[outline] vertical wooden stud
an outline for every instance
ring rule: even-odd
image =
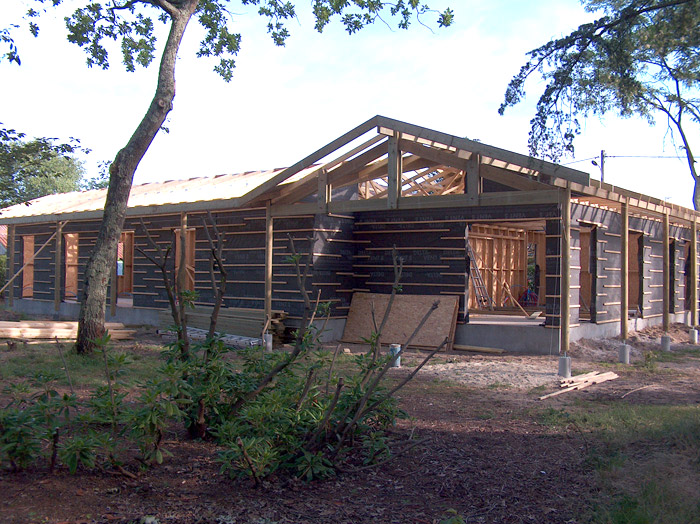
[[[570,337],[570,252],[571,248],[570,225],[571,225],[570,218],[571,207],[570,200],[570,190],[561,191],[561,207],[562,219],[561,242],[561,266],[560,289],[560,333],[561,337],[560,342],[560,353],[566,354],[568,353]]]
[[[266,208],[266,220],[265,249],[265,298],[264,305],[266,318],[271,320],[272,302],[272,289],[273,267],[273,245],[274,223],[271,211],[270,201],[267,201]]]
[[[176,275],[178,294],[179,294],[188,289],[187,284],[187,238],[188,218],[187,213],[181,213],[179,236],[179,252],[176,253],[177,263],[177,270]],[[177,300],[182,300],[179,296]]]
[[[664,213],[663,218],[663,275],[663,327],[664,333],[668,333],[670,328],[670,300],[671,292],[670,269],[670,230],[669,217],[668,213]]]
[[[465,225],[465,283],[464,306],[462,316],[465,322],[469,324],[469,313],[470,291],[471,260],[467,258],[468,256],[470,246],[469,229],[469,225],[467,222]],[[471,246],[474,253],[473,248],[475,246]]]
[[[116,315],[118,294],[117,290],[118,284],[118,280],[116,264],[116,259],[112,262],[112,267],[110,273],[110,314],[112,318]]]
[[[468,199],[470,203],[476,204],[478,201],[481,186],[479,169],[480,169],[480,156],[473,152],[467,162],[466,185],[466,191],[468,195]]]
[[[63,269],[61,261],[62,257],[62,244],[63,236],[62,232],[63,222],[57,222],[56,225],[55,248],[54,279],[54,310],[57,314],[60,308],[61,298],[62,276],[62,269]]]
[[[15,225],[13,224],[8,225],[7,250],[7,282],[14,276],[15,248]],[[14,285],[10,285],[8,292],[8,305],[12,308],[14,301]]]
[[[696,328],[698,321],[698,297],[697,293],[698,287],[698,275],[697,252],[697,223],[694,219],[691,224],[690,260],[690,276],[689,280],[690,284],[689,308],[690,312],[690,323],[692,328]]]
[[[520,282],[524,290],[528,288],[528,249],[527,232],[523,230],[519,235],[521,239],[520,241],[521,245],[521,259],[520,263],[521,267]]]
[[[318,177],[317,207],[318,213],[324,214],[328,214],[328,205],[331,199],[331,190],[326,169],[322,169]]]
[[[389,209],[398,209],[402,185],[402,157],[399,145],[400,137],[400,133],[394,133],[394,135],[389,137],[388,142],[388,180],[387,197]]]
[[[621,291],[621,301],[620,333],[624,344],[628,336],[628,316],[629,304],[628,300],[629,294],[629,221],[628,204],[626,200],[621,203],[621,281],[620,285]]]

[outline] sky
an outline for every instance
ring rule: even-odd
[[[234,29],[242,34],[242,46],[231,83],[225,83],[212,69],[216,61],[195,57],[202,30],[192,21],[178,55],[176,98],[167,124],[170,133],[160,132],[136,172],[135,184],[289,166],[377,113],[382,115],[526,154],[530,119],[543,84],[535,78],[529,83],[527,101],[499,116],[497,111],[508,83],[526,59],[526,52],[592,18],[576,0],[547,0],[528,2],[516,0],[428,0],[429,6],[439,11],[449,6],[455,13],[453,27],[437,29],[437,15],[421,17],[427,27],[414,23],[407,32],[379,23],[350,37],[336,20],[321,35],[314,31],[309,2],[298,2],[296,19],[289,23],[290,36],[285,47],[276,47],[266,32],[265,21],[250,8],[233,3]],[[157,75],[157,59],[148,69],[125,73],[116,47],[110,55],[110,69],[87,68],[83,49],[67,42],[63,17],[68,13],[51,10],[41,21],[38,39],[22,28],[13,32],[23,65],[0,62],[0,123],[25,132],[28,136],[75,137],[92,150],[85,163],[90,173],[96,173],[98,161],[113,159],[135,129],[152,99]],[[684,156],[680,156],[664,119],[651,126],[641,119],[621,119],[612,114],[584,121],[583,133],[576,141],[576,156],[560,162],[600,178],[600,169],[590,162],[606,150],[605,182],[692,208],[692,182]],[[0,28],[23,21],[24,0],[4,0]],[[699,150],[697,127],[692,134]]]

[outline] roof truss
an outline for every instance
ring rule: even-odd
[[[159,214],[272,206],[275,217],[313,209],[317,212],[438,207],[492,205],[496,202],[517,204],[557,202],[555,195],[564,190],[570,191],[573,198],[595,205],[618,209],[621,203],[626,202],[630,212],[657,217],[667,214],[678,220],[692,222],[700,220],[700,213],[650,197],[591,180],[586,173],[470,140],[380,116],[375,116],[289,167],[275,174],[240,197],[154,205],[147,204],[129,208],[127,215]],[[4,223],[26,223],[68,219],[87,219],[101,217],[102,210],[72,212],[66,208],[59,213],[24,217],[0,219]],[[353,185],[358,187],[360,201],[332,202],[332,190]],[[316,203],[308,202],[316,194]]]

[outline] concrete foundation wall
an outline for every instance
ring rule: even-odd
[[[16,299],[12,308],[13,311],[30,315],[44,316],[57,320],[75,321],[78,319],[80,304],[73,302],[61,302],[58,313],[54,309],[54,305],[52,301],[47,301],[23,299]],[[112,322],[121,322],[127,325],[131,325],[138,326],[142,325],[149,326],[158,326],[158,309],[125,307],[117,307],[116,316],[110,316],[110,311],[108,305],[106,320]]]
[[[535,355],[553,355],[559,353],[560,331],[555,328],[549,328],[539,325],[540,320],[524,324],[508,325],[507,321],[482,324],[476,323],[458,324],[455,337],[455,344],[483,347],[500,348],[510,352]],[[50,317],[59,320],[77,320],[79,311],[79,303],[62,303],[57,316],[54,311],[53,302],[33,300],[16,300],[12,311],[33,315]],[[158,326],[158,309],[117,307],[117,314],[113,317],[108,314],[107,320],[121,322],[127,325],[137,325]],[[619,336],[620,327],[618,322],[603,324],[584,323],[571,329],[570,340],[611,338]],[[321,338],[322,342],[332,342],[341,339],[345,325],[345,319],[331,319],[327,324]],[[662,324],[662,317],[642,318],[630,320],[630,333],[648,327]],[[689,312],[671,314],[671,321],[688,324]],[[316,321],[317,328],[322,326],[322,321]]]

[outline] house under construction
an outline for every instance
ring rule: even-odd
[[[157,322],[157,312],[169,306],[158,269],[144,255],[151,250],[146,231],[160,245],[185,251],[189,288],[198,292],[198,304],[212,304],[214,295],[209,274],[210,247],[202,223],[210,212],[224,238],[223,252],[229,280],[225,306],[287,313],[287,325],[298,323],[304,308],[290,256],[290,236],[301,253],[312,249],[313,267],[305,290],[312,298],[331,303],[330,338],[342,339],[354,295],[390,293],[394,280],[393,247],[403,260],[402,295],[441,296],[457,306],[455,342],[539,353],[557,353],[577,338],[623,335],[649,324],[682,321],[697,325],[697,211],[589,179],[586,173],[477,142],[377,115],[286,169],[138,185],[133,188],[110,288],[110,317],[131,322]],[[84,267],[99,229],[106,189],[49,196],[2,210],[0,224],[8,224],[8,274],[15,277],[7,292],[7,301],[15,310],[76,317]],[[186,230],[182,247],[180,230]]]

